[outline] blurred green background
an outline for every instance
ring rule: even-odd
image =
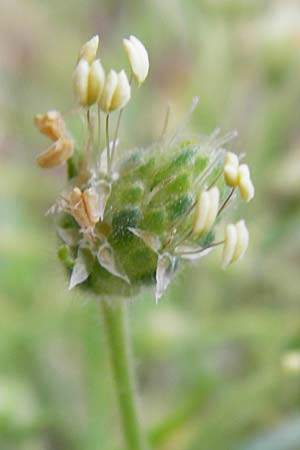
[[[300,350],[300,125],[300,1],[234,0],[2,0],[0,22],[0,399],[0,450],[111,450],[120,448],[118,417],[99,311],[95,302],[67,290],[67,281],[56,257],[56,241],[50,218],[43,215],[64,185],[62,170],[42,171],[35,166],[35,156],[49,144],[33,126],[33,114],[55,108],[64,111],[72,107],[71,76],[79,47],[95,33],[100,33],[102,58],[106,68],[113,64],[118,70],[126,63],[120,39],[132,33],[139,37],[149,49],[151,69],[147,82],[135,95],[124,116],[121,137],[128,147],[151,142],[160,132],[167,102],[172,102],[171,122],[173,126],[187,109],[193,95],[199,95],[200,103],[190,122],[191,132],[211,133],[217,126],[224,132],[237,128],[239,136],[230,147],[236,152],[246,152],[256,189],[256,197],[250,205],[238,205],[233,212],[234,218],[245,216],[251,235],[251,246],[243,261],[225,272],[220,269],[220,250],[181,273],[157,307],[151,292],[139,297],[130,307],[143,419],[157,450],[300,450],[300,372],[284,370],[282,359],[289,350]]]

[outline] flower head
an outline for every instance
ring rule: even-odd
[[[68,160],[67,171],[69,182],[67,190],[60,195],[50,210],[55,215],[57,231],[61,244],[59,255],[70,278],[69,289],[80,286],[100,297],[111,296],[127,297],[137,293],[142,286],[155,285],[155,299],[159,299],[167,288],[183,260],[196,260],[205,256],[216,247],[223,245],[223,267],[244,256],[250,236],[243,220],[226,227],[224,241],[217,238],[219,224],[222,220],[224,212],[235,198],[234,192],[237,187],[243,200],[248,201],[255,195],[247,164],[240,165],[236,155],[223,149],[233,136],[227,135],[220,139],[215,135],[206,139],[200,136],[187,139],[182,139],[182,131],[186,123],[187,115],[172,134],[164,136],[149,147],[120,152],[118,133],[123,110],[131,96],[130,84],[124,69],[118,73],[111,69],[106,77],[100,61],[96,56],[99,37],[94,37],[82,47],[73,76],[73,86],[78,102],[86,109],[86,140],[78,142],[73,153],[73,142],[66,130],[60,112],[50,112],[35,119],[38,128],[53,141],[51,147],[36,159],[41,167],[54,167]],[[140,84],[144,81],[148,73],[149,65],[148,55],[142,43],[133,36],[123,42],[129,59],[133,75]],[[110,138],[110,113],[119,109],[113,141]],[[101,132],[103,111],[105,115],[105,137]],[[192,112],[197,102],[194,98],[188,113]]]

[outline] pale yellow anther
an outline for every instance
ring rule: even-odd
[[[100,98],[99,105],[102,110],[106,112],[110,112],[114,110],[123,108],[130,98],[131,89],[126,74],[123,70],[118,74],[113,70],[111,70],[106,78],[104,88],[102,94]]]
[[[76,99],[80,105],[85,106],[87,105],[88,95],[88,86],[90,67],[89,63],[84,59],[80,59],[74,71],[73,76],[73,89]]]
[[[210,199],[210,207],[207,215],[204,232],[205,231],[209,231],[210,229],[213,225],[216,219],[218,213],[219,205],[219,200],[220,196],[218,187],[214,187],[208,191]]]
[[[88,84],[88,96],[87,103],[90,105],[98,102],[100,98],[103,91],[105,80],[105,72],[99,59],[97,59],[91,64],[90,68]]]
[[[88,189],[83,192],[77,187],[75,187],[70,194],[69,199],[71,213],[79,225],[83,228],[87,228],[95,225],[99,221],[98,204],[98,197],[96,193],[92,188]]]
[[[36,159],[38,165],[42,168],[52,168],[64,164],[71,156],[73,152],[73,140],[63,137],[54,142],[48,149],[39,155]]]
[[[236,225],[237,235],[237,241],[232,261],[237,261],[241,259],[244,255],[248,247],[249,243],[249,233],[244,220],[240,220]]]
[[[255,191],[254,186],[251,180],[250,176],[250,172],[248,167],[245,163],[239,167],[238,179],[239,177],[238,183],[239,191],[241,196],[244,201],[248,202],[254,197]]]
[[[137,81],[140,84],[145,80],[148,74],[149,68],[149,59],[147,51],[141,41],[134,36],[130,36],[129,39],[123,39],[123,43],[125,51],[129,60],[133,76]]]
[[[194,234],[198,234],[209,231],[216,219],[218,211],[219,205],[219,191],[217,187],[214,187],[208,191],[202,192],[196,206],[194,218],[193,231]]]
[[[64,121],[60,112],[55,110],[46,112],[46,114],[37,114],[34,118],[34,122],[39,131],[47,136],[52,140],[55,141],[61,137],[66,135],[66,129]]]
[[[97,52],[99,44],[99,37],[100,36],[96,35],[93,37],[82,46],[79,52],[78,61],[81,59],[85,59],[90,65],[96,57]]]
[[[239,161],[238,157],[235,153],[231,152],[227,152],[224,158],[224,166],[228,164],[236,168],[240,167],[239,166]]]
[[[118,83],[113,95],[111,102],[111,109],[122,109],[126,104],[129,101],[131,93],[131,90],[127,76],[124,70],[122,70],[122,71],[118,73]]]
[[[117,86],[118,82],[118,77],[116,71],[112,70],[111,69],[106,78],[104,88],[100,100],[99,104],[101,109],[106,112],[110,111],[113,96]]]
[[[243,219],[236,224],[227,225],[225,233],[223,252],[222,263],[223,268],[226,268],[229,264],[233,262],[241,259],[244,255],[248,247],[249,241],[249,233],[244,221]]]
[[[242,199],[248,203],[254,196],[255,190],[253,184],[251,180],[249,168],[246,164],[239,165],[239,161],[237,156],[233,152],[229,152],[225,155],[224,162],[224,169],[223,167],[225,181],[227,185],[234,188],[238,186]]]
[[[95,60],[90,64],[84,59],[81,59],[78,63],[74,71],[73,76],[73,88],[75,96],[79,104],[83,106],[89,106],[99,101],[101,95],[104,87],[105,79],[105,73],[103,68],[99,59]]]
[[[231,224],[230,224],[226,226],[225,236],[223,250],[222,263],[222,267],[225,268],[232,262],[233,256],[234,255],[237,241],[237,231],[235,225]]]
[[[229,152],[225,155],[224,162],[224,175],[227,185],[234,187],[237,185],[238,181],[238,177],[239,161],[237,155],[231,152]]]
[[[209,211],[210,205],[210,200],[209,195],[207,191],[203,191],[205,192],[202,192],[196,206],[195,211],[194,217],[193,232],[195,234],[200,234],[203,230],[205,227],[206,219]]]

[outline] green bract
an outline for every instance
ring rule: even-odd
[[[179,264],[179,260],[183,258],[190,259],[202,256],[214,239],[214,230],[196,237],[192,232],[194,208],[200,192],[212,184],[217,184],[224,199],[228,194],[228,189],[221,177],[224,151],[220,149],[221,141],[202,139],[202,143],[191,140],[169,145],[166,141],[146,149],[137,149],[129,153],[116,166],[110,182],[101,167],[92,170],[82,189],[93,188],[98,194],[100,203],[105,204],[104,215],[91,232],[83,232],[70,213],[61,212],[58,217],[58,234],[63,243],[59,250],[59,257],[71,274],[71,287],[79,283],[83,288],[101,296],[131,296],[144,286],[157,284],[157,298],[161,295]]]

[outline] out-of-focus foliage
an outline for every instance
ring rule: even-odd
[[[251,234],[250,250],[242,263],[224,272],[220,269],[218,251],[181,275],[157,307],[150,292],[130,306],[142,401],[143,418],[157,450],[296,450],[300,448],[299,430],[300,374],[283,371],[281,360],[286,351],[300,349],[300,240],[299,233],[300,211],[300,6],[298,1],[236,0],[143,0],[71,1],[5,0],[1,4],[0,29],[0,303],[0,450],[111,450],[118,445],[118,424],[105,347],[101,334],[101,317],[96,303],[67,293],[67,282],[55,254],[56,243],[50,220],[43,215],[62,186],[61,171],[43,172],[35,166],[34,158],[47,144],[32,126],[32,115],[55,107],[65,111],[72,107],[71,76],[78,49],[92,34],[99,33],[106,69],[112,61],[119,61],[117,70],[127,63],[121,47],[121,38],[132,33],[141,38],[149,50],[151,65],[150,75],[143,89],[136,91],[124,117],[121,136],[128,147],[151,142],[161,131],[167,101],[172,103],[171,126],[185,112],[192,96],[200,95],[200,104],[190,123],[190,131],[210,133],[216,126],[226,130],[239,129],[239,138],[233,143],[233,150],[246,153],[256,187],[256,198],[246,210],[242,205],[237,213],[245,215]],[[70,117],[69,124],[78,134],[80,127]]]

